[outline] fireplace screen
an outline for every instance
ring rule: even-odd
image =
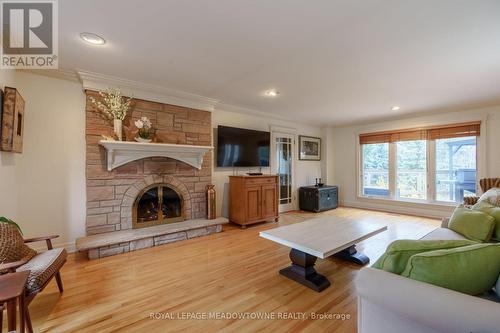
[[[140,193],[133,207],[133,227],[138,228],[183,221],[182,210],[182,197],[171,187],[164,185],[156,185],[146,189]]]

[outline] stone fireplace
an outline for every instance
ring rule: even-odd
[[[185,226],[188,221],[197,220],[196,228],[201,228],[206,214],[206,186],[211,183],[212,171],[212,152],[205,153],[201,169],[172,158],[164,157],[150,157],[132,161],[112,169],[108,168],[106,150],[99,144],[103,135],[112,136],[113,128],[111,121],[102,118],[94,109],[89,96],[99,99],[99,95],[94,91],[87,90],[86,123],[86,180],[87,202],[86,226],[87,238],[104,234],[108,239],[110,234],[136,230],[141,232],[148,229],[155,230],[161,226]],[[211,112],[141,100],[134,100],[131,110],[124,121],[126,137],[125,141],[134,141],[130,132],[133,122],[143,116],[148,117],[156,130],[154,143],[201,146],[212,146]],[[146,246],[133,245],[132,242],[124,242],[111,246],[99,247],[95,256],[100,257],[129,251]],[[207,234],[208,230],[221,231],[220,225],[213,224],[214,228],[188,233],[192,236]],[[186,229],[186,237],[179,235],[171,239],[190,238]],[[154,240],[150,242],[154,246],[158,243]],[[167,242],[163,238],[161,243]]]

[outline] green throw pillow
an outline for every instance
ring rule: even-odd
[[[380,269],[397,274],[401,274],[404,270],[410,257],[415,254],[442,249],[447,249],[476,244],[476,242],[469,240],[396,240],[388,246],[385,253],[374,263],[372,267]]]
[[[402,276],[454,290],[471,295],[477,295],[491,290],[497,281],[500,271],[500,244],[476,244],[452,249],[431,251],[414,255],[410,258]]]
[[[500,241],[500,207],[496,207],[486,201],[481,201],[474,205],[472,208],[474,210],[480,211],[487,214],[495,219],[496,226],[495,227],[491,238],[497,241]]]
[[[460,206],[455,209],[449,223],[448,228],[463,235],[464,236],[469,239],[481,242],[488,242],[492,236],[495,225],[495,219],[487,214],[480,211],[474,210]]]

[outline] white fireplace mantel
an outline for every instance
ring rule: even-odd
[[[210,146],[201,146],[174,144],[154,143],[146,143],[123,141],[102,140],[98,143],[107,150],[107,166],[108,172],[127,163],[144,158],[153,157],[168,157],[188,164],[198,169],[201,169],[204,155],[214,147]]]

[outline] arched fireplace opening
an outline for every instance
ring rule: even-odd
[[[132,219],[133,228],[137,228],[148,227],[156,225],[172,223],[184,221],[185,217],[183,215],[183,199],[181,194],[176,189],[169,185],[165,184],[155,184],[142,190],[137,197],[133,206]]]

